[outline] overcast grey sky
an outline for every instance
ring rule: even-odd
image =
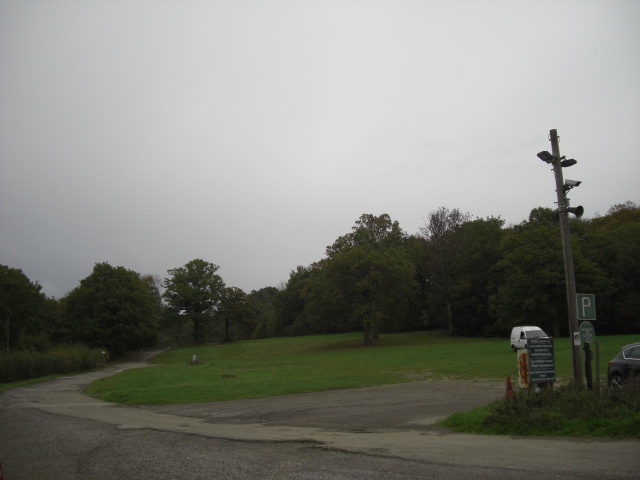
[[[613,204],[640,200],[640,3],[636,0],[422,0],[310,0],[0,0],[0,263],[22,269],[31,280],[39,282],[48,296],[63,297],[101,261],[161,276],[197,257],[218,264],[225,283],[249,291],[286,282],[291,270],[323,258],[325,247],[350,230],[362,213],[389,214],[410,235],[418,232],[429,212],[441,206],[461,209],[477,217],[500,216],[509,224],[521,223],[536,206],[555,208],[555,184],[550,167],[535,156],[539,150],[550,150],[549,129],[558,129],[561,153],[579,161],[564,176],[584,182],[571,192],[572,205],[584,205],[586,218],[605,213]]]

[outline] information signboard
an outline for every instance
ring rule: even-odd
[[[527,341],[529,370],[529,384],[544,383],[552,383],[556,381],[555,368],[555,363],[553,339],[549,338],[532,338]]]
[[[595,329],[593,325],[590,321],[585,321],[580,324],[580,336],[582,341],[589,344],[594,342],[595,337]]]

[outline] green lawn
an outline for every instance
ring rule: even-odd
[[[167,404],[216,401],[269,396],[335,389],[390,384],[431,379],[453,379],[506,381],[507,376],[516,377],[516,355],[510,350],[508,339],[487,339],[452,337],[438,331],[383,335],[375,347],[362,347],[362,333],[271,339],[183,348],[166,351],[152,359],[153,367],[125,371],[115,376],[98,380],[87,388],[87,392],[107,401],[129,404]],[[605,377],[607,363],[623,345],[640,340],[637,335],[599,337],[601,376]],[[557,376],[559,381],[568,381],[572,376],[569,338],[558,338],[555,342]],[[202,363],[194,366],[187,365],[195,353]]]

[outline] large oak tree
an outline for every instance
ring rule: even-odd
[[[340,237],[327,250],[327,258],[315,264],[306,298],[309,323],[315,330],[326,332],[349,331],[359,328],[363,329],[364,345],[371,345],[377,336],[378,329],[393,325],[407,313],[409,297],[415,293],[414,270],[407,253],[402,247],[405,236],[397,222],[393,222],[387,214],[376,216],[366,214],[361,216],[350,233]]]
[[[192,322],[193,328],[192,340],[194,344],[202,343],[204,331],[213,318],[220,305],[225,287],[223,280],[217,273],[219,266],[201,259],[194,259],[183,266],[167,271],[172,276],[164,280],[165,291],[163,296],[172,310]]]

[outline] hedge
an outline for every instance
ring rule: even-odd
[[[0,383],[19,381],[43,376],[72,373],[89,370],[100,366],[109,358],[106,351],[103,359],[102,349],[91,349],[82,345],[61,346],[47,353],[27,351],[21,351],[6,353],[0,353]]]

